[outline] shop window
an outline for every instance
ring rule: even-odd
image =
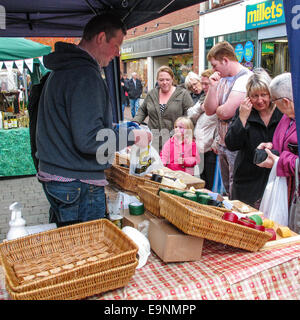
[[[178,55],[169,57],[169,66],[172,70],[175,76],[175,77],[177,84],[184,84],[185,80],[185,78],[189,72],[193,70],[193,55],[191,54],[181,54],[183,55]]]
[[[250,31],[240,32],[212,37],[205,39],[205,67],[209,69],[210,65],[206,58],[207,54],[214,44],[223,41],[228,41],[234,48],[236,52],[239,62],[243,65],[251,70],[256,67],[257,55],[257,30],[248,30]]]
[[[272,78],[284,72],[289,72],[290,70],[289,52],[288,47],[288,43],[287,39],[283,38],[282,39],[278,39],[270,41],[266,41],[262,42],[261,47],[261,67],[267,70]]]

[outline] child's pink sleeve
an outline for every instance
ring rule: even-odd
[[[200,163],[200,157],[199,153],[197,149],[196,143],[193,141],[191,145],[191,150],[190,148],[189,153],[187,157],[185,155],[184,160],[184,166],[187,167],[194,167],[195,165]],[[195,151],[194,156],[193,154],[193,150]]]

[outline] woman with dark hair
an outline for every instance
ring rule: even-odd
[[[239,151],[234,166],[232,194],[232,199],[239,200],[252,206],[258,208],[264,192],[266,184],[268,180],[270,169],[257,167],[253,161],[256,148],[262,142],[271,142],[273,137],[274,132],[282,116],[282,114],[271,101],[269,87],[271,79],[267,72],[262,69],[256,69],[249,79],[246,86],[247,92],[247,96],[237,111],[233,121],[228,130],[225,139],[226,146],[231,151]]]

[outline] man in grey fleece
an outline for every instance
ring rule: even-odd
[[[143,145],[148,143],[148,134],[143,130],[135,129],[134,124],[113,126],[112,121],[112,111],[108,88],[101,75],[101,68],[106,67],[113,58],[119,56],[120,47],[126,34],[126,28],[120,19],[108,12],[91,19],[84,28],[83,35],[79,45],[60,42],[56,43],[54,52],[44,57],[44,65],[52,71],[45,85],[40,99],[37,126],[37,155],[39,162],[38,179],[42,183],[46,195],[51,205],[49,221],[55,223],[60,226],[102,218],[105,216],[105,197],[104,186],[108,184],[106,180],[104,170],[110,167],[113,160],[115,151],[128,145],[137,144]]]

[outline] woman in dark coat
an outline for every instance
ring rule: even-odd
[[[225,137],[225,142],[228,149],[232,151],[239,151],[235,162],[234,169],[232,196],[233,199],[239,200],[253,207],[258,208],[263,195],[270,171],[270,169],[258,167],[253,161],[255,151],[258,145],[262,142],[271,142],[273,137],[274,132],[282,116],[282,114],[271,101],[269,87],[271,80],[270,76],[262,69],[254,71],[253,75],[249,79],[247,85],[247,96],[238,109]]]

